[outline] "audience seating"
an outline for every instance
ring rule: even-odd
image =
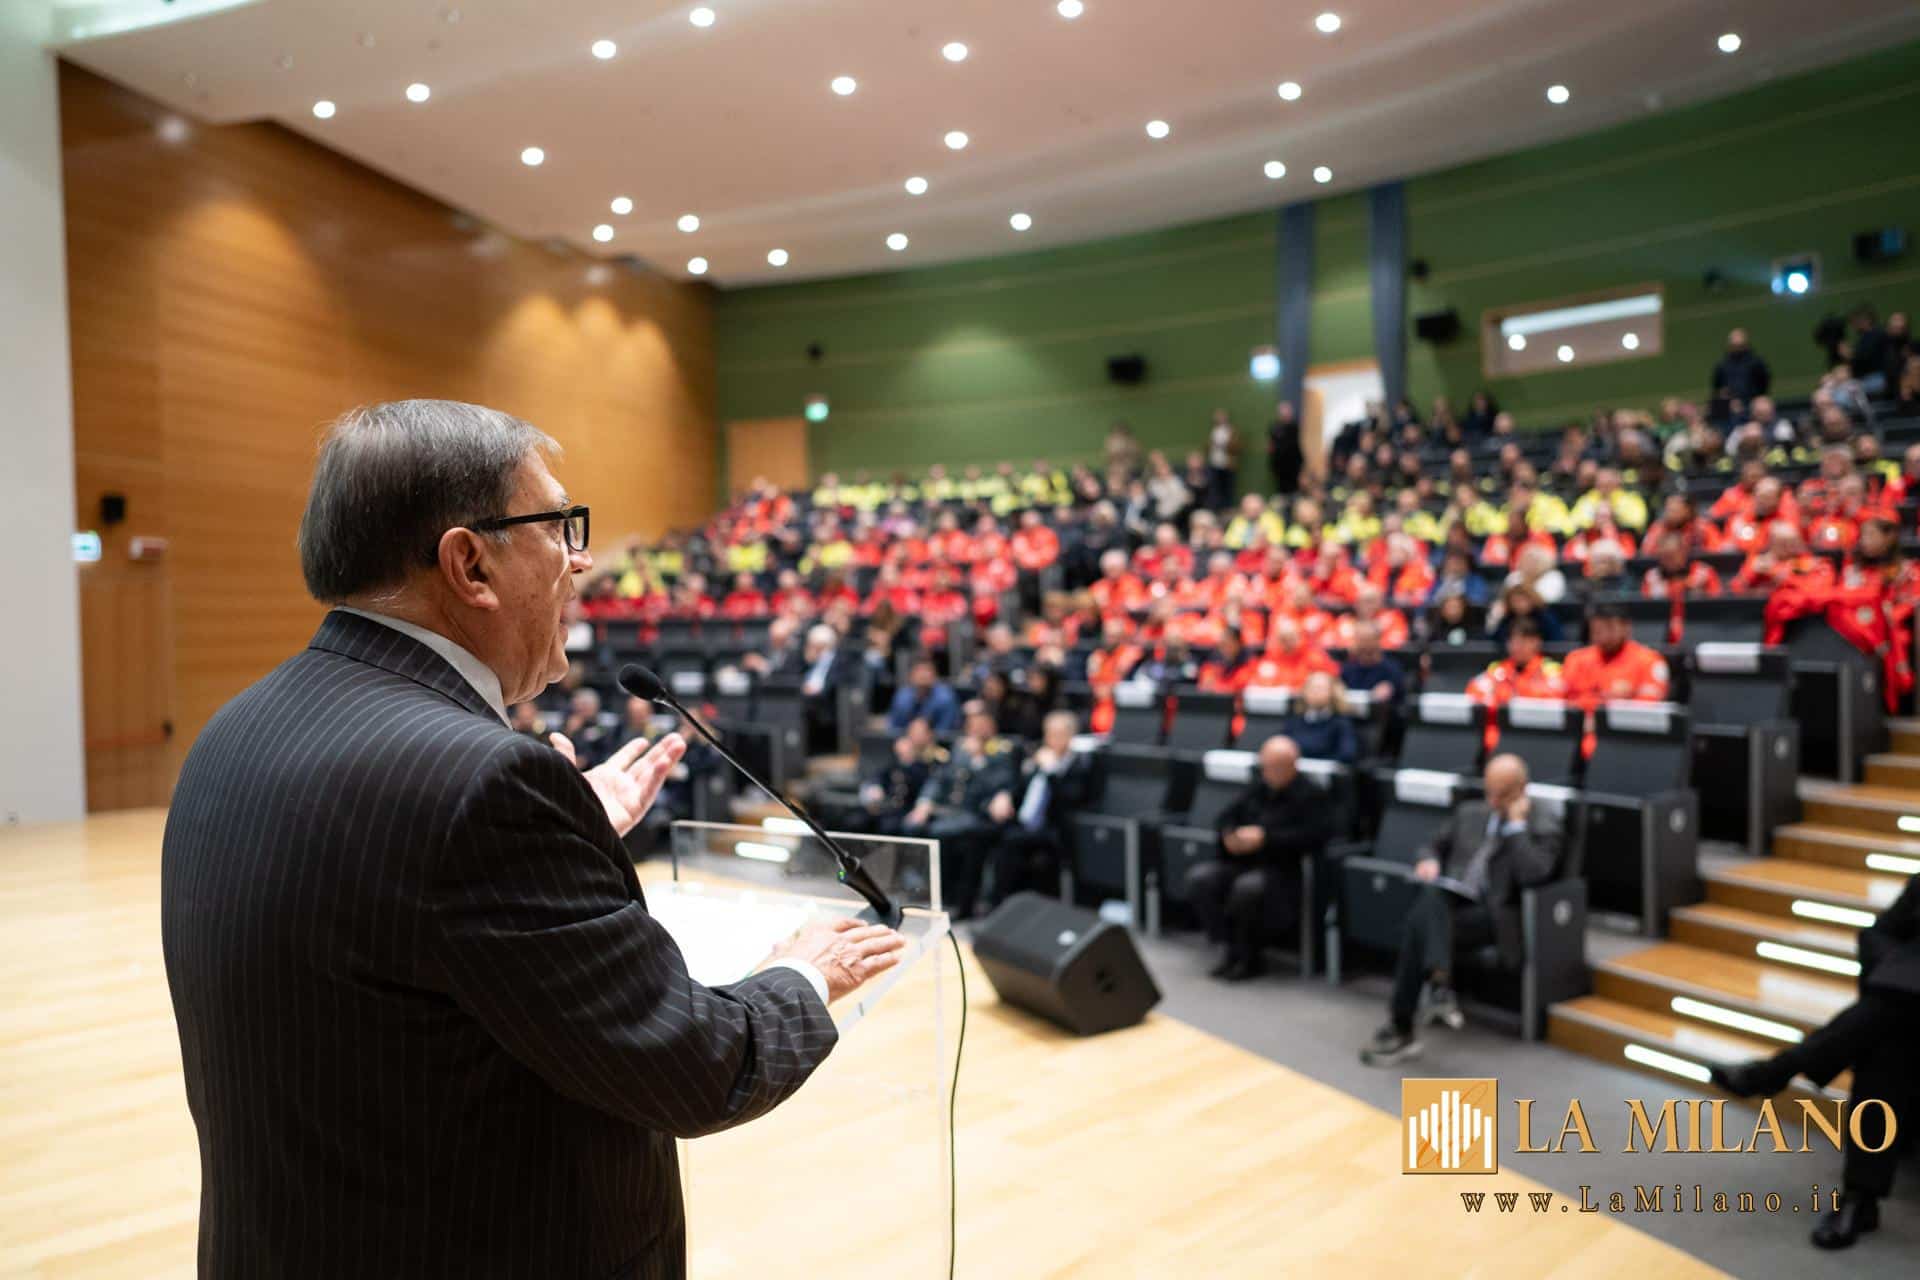
[[[1544,783],[1563,783],[1572,780],[1578,767],[1584,716],[1579,709],[1560,699],[1513,698],[1496,711],[1497,751],[1503,754],[1515,754],[1525,762],[1531,779]]]
[[[1486,708],[1471,701],[1465,694],[1426,692],[1412,700],[1411,713],[1402,741],[1398,764],[1402,769],[1443,771],[1462,775],[1477,773],[1485,737]]]
[[[1153,850],[1142,848],[1144,819],[1187,810],[1193,786],[1194,762],[1159,749],[1109,743],[1094,752],[1094,797],[1068,819],[1069,846],[1062,870],[1062,899],[1071,902],[1083,899],[1124,899],[1135,924],[1144,926],[1144,869]]]
[[[1798,815],[1799,726],[1791,716],[1794,677],[1786,652],[1749,642],[1695,645],[1689,663],[1693,753],[1692,782],[1699,794],[1702,836],[1741,843],[1753,854],[1763,853],[1768,835],[1777,823],[1794,820]]]
[[[1799,758],[1804,771],[1844,782],[1858,782],[1863,775],[1866,755],[1881,749],[1885,731],[1880,664],[1840,636],[1822,618],[1810,617],[1789,622],[1783,642],[1789,656],[1795,682],[1790,714],[1800,727]]]
[[[1663,936],[1671,908],[1700,901],[1702,890],[1697,864],[1700,818],[1698,795],[1687,783],[1693,752],[1689,714],[1676,704],[1604,703],[1595,716],[1595,746],[1583,777],[1587,808],[1585,875],[1593,908],[1635,917],[1646,935]]]
[[[1110,741],[1118,745],[1157,746],[1162,741],[1165,713],[1165,698],[1157,686],[1145,681],[1134,681],[1116,685],[1112,692],[1114,711],[1113,722],[1109,734]]]
[[[1234,716],[1235,699],[1232,694],[1203,692],[1189,687],[1175,692],[1173,721],[1166,740],[1169,749],[1185,752],[1202,752],[1224,747],[1229,740]]]
[[[1464,694],[1474,677],[1484,672],[1487,667],[1504,656],[1499,649],[1490,644],[1472,643],[1459,646],[1434,646],[1427,651],[1425,675],[1420,687],[1423,692]]]

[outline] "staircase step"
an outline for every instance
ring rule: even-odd
[[[1650,1010],[1592,994],[1551,1006],[1548,1018],[1548,1040],[1555,1045],[1615,1065],[1626,1065],[1662,1079],[1684,1078],[1704,1092],[1720,1092],[1699,1077],[1699,1068],[1721,1064],[1736,1064],[1771,1055],[1780,1047],[1776,1042],[1717,1027],[1706,1027],[1671,1014]],[[1642,1056],[1628,1057],[1629,1045],[1661,1054],[1685,1064],[1678,1070],[1665,1069]],[[1843,1074],[1826,1090],[1826,1096],[1844,1096],[1851,1077]],[[1803,1077],[1788,1092],[1794,1096],[1821,1096]]]
[[[1853,976],[1857,950],[1857,932],[1847,927],[1822,924],[1713,903],[1702,903],[1673,909],[1670,918],[1670,938],[1676,943],[1823,972],[1835,973],[1843,978]],[[1822,961],[1836,962],[1841,968],[1822,968]]]
[[[858,757],[854,754],[826,755],[809,757],[806,762],[806,776],[809,780],[823,776],[843,775],[856,773],[858,768]]]
[[[1735,1029],[1778,1044],[1797,1043],[1800,1034],[1821,1025],[1854,1001],[1858,992],[1852,980],[1680,943],[1663,943],[1594,965],[1594,993],[1622,1003],[1668,1014],[1718,1030]],[[1756,1025],[1736,1026],[1741,1016],[1764,1020],[1775,1028],[1771,1032]]]
[[[1863,832],[1856,829],[1808,822],[1781,825],[1774,832],[1773,851],[1776,857],[1814,862],[1856,870],[1865,870],[1900,876],[1920,873],[1920,838]]]
[[[1920,719],[1912,718],[1892,718],[1885,721],[1891,738],[1891,744],[1893,752],[1920,754]]]
[[[1908,790],[1920,790],[1920,753],[1910,754],[1893,752],[1868,755],[1866,763],[1866,784]]]
[[[1803,782],[1800,787],[1805,822],[1894,835],[1920,833],[1920,791],[1897,786],[1835,784]]]
[[[1775,857],[1739,862],[1702,871],[1709,902],[1780,916],[1864,927],[1872,916],[1890,905],[1905,885],[1907,877]]]

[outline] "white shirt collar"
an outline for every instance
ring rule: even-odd
[[[398,618],[339,604],[340,610],[384,625],[425,645],[446,661],[479,693],[503,723],[510,723],[505,708],[501,683],[495,672],[467,649],[439,633]]]

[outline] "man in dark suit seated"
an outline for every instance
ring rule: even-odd
[[[840,636],[832,626],[823,623],[812,626],[806,634],[800,662],[801,685],[807,729],[807,749],[810,754],[832,753],[839,746],[838,691],[842,679],[847,677],[850,663],[841,656],[839,648]]]
[[[1890,1193],[1901,1146],[1911,1142],[1912,1125],[1920,1121],[1920,879],[1910,879],[1899,897],[1858,938],[1860,999],[1795,1045],[1765,1059],[1730,1067],[1711,1066],[1713,1084],[1740,1098],[1778,1095],[1798,1074],[1823,1087],[1843,1070],[1851,1070],[1850,1098],[1884,1100],[1895,1115],[1896,1140],[1882,1151],[1867,1151],[1853,1142],[1851,1125],[1845,1129],[1841,1202],[1812,1230],[1812,1243],[1823,1249],[1846,1248],[1879,1225],[1879,1200]],[[1876,1107],[1860,1112],[1860,1138],[1871,1147],[1886,1142],[1884,1114]]]
[[[945,764],[935,770],[902,825],[903,836],[938,839],[944,902],[957,920],[974,915],[986,858],[1002,818],[994,814],[1003,808],[994,802],[1012,789],[1018,776],[1019,758],[1012,745],[997,735],[993,719],[983,704],[971,700],[963,710],[964,734],[954,745]]]
[[[989,815],[997,824],[996,840],[989,854],[989,909],[1025,887],[1051,893],[1057,883],[1060,859],[1067,844],[1066,825],[1075,809],[1085,803],[1092,786],[1092,758],[1071,750],[1072,740],[1079,731],[1078,718],[1070,711],[1053,711],[1043,721],[1040,746],[1022,762],[1012,786],[989,802]]]
[[[580,688],[573,693],[567,714],[558,731],[564,734],[572,744],[580,767],[587,770],[596,767],[611,755],[616,745],[614,733],[602,721],[602,698],[594,688]]]
[[[1413,867],[1415,877],[1424,883],[1412,906],[1396,966],[1389,1020],[1361,1052],[1362,1061],[1372,1066],[1389,1066],[1418,1056],[1423,1045],[1415,1036],[1415,1017],[1424,985],[1428,994],[1424,1020],[1458,1029],[1465,1021],[1449,979],[1456,950],[1495,942],[1507,963],[1519,962],[1521,941],[1503,908],[1518,898],[1519,889],[1548,881],[1559,866],[1563,837],[1559,819],[1544,808],[1535,808],[1526,792],[1529,779],[1525,763],[1515,756],[1502,753],[1489,761],[1483,774],[1485,798],[1462,799]]]
[[[848,824],[852,829],[872,834],[895,836],[900,835],[907,816],[917,802],[934,770],[945,763],[948,754],[933,741],[930,727],[924,719],[915,719],[892,743],[893,758],[877,777],[863,780],[859,788],[860,809],[848,817]]]
[[[1275,735],[1260,747],[1258,771],[1245,792],[1223,811],[1218,820],[1220,856],[1198,864],[1189,871],[1185,890],[1210,940],[1226,943],[1226,955],[1209,976],[1242,982],[1264,972],[1260,940],[1265,921],[1277,917],[1289,923],[1297,920],[1301,890],[1300,857],[1323,848],[1331,835],[1326,793],[1297,773],[1301,750],[1289,738]]]
[[[910,668],[908,683],[897,691],[888,713],[888,729],[899,734],[915,719],[926,719],[937,736],[951,734],[960,728],[960,708],[951,686],[939,680],[936,666],[931,657],[922,656],[915,659]]]

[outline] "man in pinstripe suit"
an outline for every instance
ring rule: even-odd
[[[685,746],[677,735],[632,745],[584,775],[558,734],[550,747],[508,729],[503,705],[529,699],[566,671],[562,612],[589,560],[585,509],[573,507],[545,462],[554,442],[527,424],[476,405],[411,400],[351,412],[327,434],[302,523],[299,548],[309,590],[332,609],[309,646],[217,712],[187,755],[166,826],[161,887],[165,956],[202,1160],[199,1272],[216,1277],[665,1277],[685,1274],[684,1224],[673,1141],[752,1120],[795,1092],[835,1044],[827,1004],[897,961],[899,936],[848,922],[801,931],[756,974],[726,989],[698,985],[646,904],[620,837],[644,815]]]

